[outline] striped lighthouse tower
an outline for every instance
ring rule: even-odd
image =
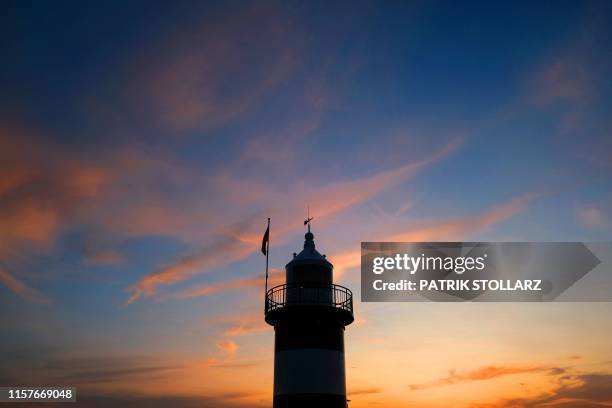
[[[274,327],[275,335],[274,385],[273,408],[347,408],[344,347],[344,327],[354,321],[351,290],[333,283],[333,265],[315,249],[314,236],[310,231],[310,223],[305,237],[304,249],[298,254],[294,254],[293,258],[286,266],[286,283],[270,289],[266,294],[265,317],[266,322]]]

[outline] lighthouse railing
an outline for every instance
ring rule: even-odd
[[[327,285],[300,285],[282,284],[272,288],[267,292],[265,306],[265,314],[281,308],[294,305],[320,305],[333,307],[353,313],[353,305],[352,292],[347,288],[340,285],[333,284]]]

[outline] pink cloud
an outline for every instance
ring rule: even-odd
[[[19,280],[14,277],[6,271],[0,268],[0,282],[10,289],[14,293],[30,301],[37,303],[41,303],[46,304],[50,303],[50,299],[42,294],[36,290],[28,286]]]
[[[529,194],[524,196],[513,199],[506,203],[496,206],[481,214],[470,216],[451,219],[447,221],[417,228],[411,231],[394,234],[389,237],[388,241],[408,242],[431,241],[440,241],[458,239],[464,238],[466,235],[484,231],[490,227],[521,212],[527,208],[529,202],[539,194]]]
[[[484,231],[492,226],[525,210],[531,200],[535,198],[538,194],[528,194],[493,207],[481,214],[451,219],[416,228],[410,231],[398,233],[393,233],[382,238],[382,241],[414,242],[425,241],[439,241],[460,239],[472,234]],[[188,290],[180,294],[178,298],[193,298],[210,295],[210,294],[256,287],[263,287],[263,277],[234,279],[215,284],[207,285]],[[361,256],[360,250],[350,250],[330,255],[329,259],[334,265],[334,276],[336,280],[342,277],[347,270],[360,266]],[[278,269],[271,275],[270,286],[283,283],[284,279],[284,270]]]
[[[253,252],[253,247],[242,242],[231,238],[228,238],[212,244],[212,245],[201,250],[197,253],[184,257],[178,261],[146,276],[137,282],[130,290],[132,293],[126,302],[127,306],[143,296],[151,296],[155,294],[157,289],[160,285],[168,285],[183,281],[193,275],[207,271],[214,267],[218,267],[244,258]]]
[[[380,241],[407,242],[458,240],[462,239],[469,235],[484,231],[494,225],[519,213],[526,209],[528,204],[536,195],[530,194],[496,206],[481,214],[451,219],[426,225],[404,232],[395,233],[382,237]],[[345,271],[360,266],[361,256],[360,250],[350,250],[332,255],[329,259],[335,264],[334,273],[336,278],[341,277]]]
[[[254,220],[247,220],[232,226],[221,228],[221,234],[226,237],[194,254],[188,255],[165,267],[144,277],[130,289],[132,293],[125,303],[129,305],[141,297],[154,295],[160,285],[169,285],[181,282],[197,274],[208,272],[210,269],[241,260],[259,249],[262,231],[253,229]],[[409,179],[426,166],[448,155],[460,145],[461,140],[454,140],[439,151],[420,161],[402,166],[395,169],[381,172],[372,176],[350,181],[333,183],[313,191],[298,190],[291,194],[290,201],[306,202],[309,197],[324,197],[313,200],[313,207],[317,208],[318,220],[323,219],[367,200],[387,189]],[[274,224],[282,226],[271,230],[273,242],[282,241],[286,235],[300,227],[298,223],[292,222],[294,215],[287,212],[279,212]],[[197,289],[181,296],[186,298],[206,295],[219,290],[235,289],[233,286],[219,288],[213,285]],[[259,185],[248,183],[241,184],[234,182],[232,186],[246,194],[250,191],[258,189]],[[287,201],[286,194],[272,193],[268,200],[274,200],[277,195],[279,202]],[[237,281],[232,285],[245,285],[247,281]]]
[[[544,65],[532,80],[532,91],[531,100],[538,105],[543,106],[558,102],[564,101],[576,103],[583,103],[592,97],[592,88],[591,79],[585,61],[575,55],[570,56],[562,56],[547,62]]]
[[[95,248],[88,247],[83,254],[83,260],[85,264],[90,265],[115,265],[123,263],[125,260],[124,256],[117,250],[113,249]]]
[[[225,16],[223,22],[211,21],[200,21],[195,25],[183,27],[181,31],[158,40],[155,48],[142,50],[134,67],[139,77],[130,79],[127,98],[157,118],[162,126],[171,131],[181,133],[196,130],[202,131],[222,125],[241,116],[256,107],[258,102],[269,92],[284,82],[298,64],[300,45],[300,32],[281,18],[274,18],[278,13],[270,6],[243,8],[240,12]]]
[[[265,276],[258,276],[250,278],[244,278],[231,280],[209,285],[205,285],[190,289],[179,294],[178,297],[184,299],[188,299],[211,295],[211,294],[251,288],[263,288],[265,285]],[[284,270],[272,270],[269,276],[268,285],[271,287],[284,283]]]
[[[590,206],[585,208],[580,209],[579,213],[579,217],[581,221],[586,227],[594,229],[600,229],[604,227],[608,224],[606,215],[602,209],[598,207],[594,206]]]

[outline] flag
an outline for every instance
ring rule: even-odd
[[[268,226],[263,236],[262,242],[261,251],[264,255],[267,255],[269,239],[269,226]]]

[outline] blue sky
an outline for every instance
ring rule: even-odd
[[[232,406],[265,405],[270,399],[272,334],[261,319],[263,259],[257,251],[268,215],[272,218],[272,267],[277,272],[302,245],[305,207],[310,204],[317,244],[336,266],[336,281],[358,288],[359,243],[377,240],[508,240],[603,241],[611,239],[611,38],[609,2],[189,2],[2,2],[0,86],[0,322],[7,334],[0,339],[0,356],[28,356],[0,369],[0,380],[75,381],[91,398],[122,397],[121,392],[137,392],[145,398],[178,397]],[[483,318],[468,327],[480,335],[465,339],[464,347],[488,350],[482,364],[511,365],[511,375],[537,375],[528,404],[547,394],[566,396],[540,368],[579,355],[571,362],[576,386],[588,387],[587,368],[576,368],[576,360],[593,365],[612,355],[608,304],[578,306],[553,305],[473,307]],[[365,334],[375,330],[388,334],[387,351],[411,333],[390,315],[422,311],[413,323],[430,331],[425,336],[450,338],[461,312],[444,305],[357,306],[358,320],[348,331],[357,361],[378,352],[382,364],[413,359],[409,351],[392,356]],[[401,387],[429,382],[415,376],[374,386],[363,365],[348,374],[358,408],[377,398],[392,404],[430,406],[447,391],[402,396]],[[415,360],[425,375],[443,377],[450,369],[483,375],[467,356],[454,353],[438,339]],[[502,404],[518,394],[513,386],[501,387],[496,374],[484,401],[469,401],[469,387],[455,389],[462,406],[479,403]],[[577,346],[558,340],[554,346],[516,352],[533,330],[550,339],[577,332],[590,334]],[[510,337],[496,320],[499,313],[521,323],[520,333]],[[240,390],[236,380],[257,377],[253,385]],[[155,381],[165,381],[161,395]],[[557,324],[566,315],[566,328]]]

